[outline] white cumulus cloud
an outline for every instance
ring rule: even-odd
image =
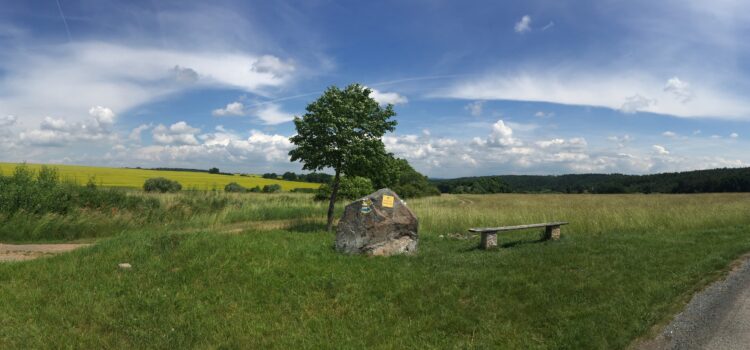
[[[660,145],[653,145],[652,148],[656,154],[661,155],[669,155],[670,153],[664,146]]]
[[[239,102],[233,102],[228,104],[227,104],[225,108],[221,108],[213,110],[211,115],[218,116],[244,116],[245,112],[243,103]]]
[[[523,33],[527,32],[531,30],[530,23],[531,25],[531,18],[529,15],[525,15],[515,24],[514,28],[515,32],[519,33]]]
[[[16,123],[17,119],[15,116],[11,115],[6,115],[8,116],[4,116],[0,117],[0,126],[3,127],[7,127],[12,125]]]
[[[116,114],[110,109],[105,107],[100,106],[96,106],[89,109],[89,115],[93,117],[100,125],[110,125],[114,124],[116,118]]]
[[[520,145],[520,141],[513,137],[513,131],[511,127],[506,124],[503,120],[499,120],[492,125],[492,129],[490,135],[484,140],[477,137],[474,138],[474,143],[481,145],[486,145],[492,147],[507,147]]]
[[[155,143],[166,145],[198,145],[199,143],[195,134],[201,130],[193,127],[183,121],[175,123],[168,127],[162,124],[157,125],[152,131],[152,138]]]
[[[62,147],[76,142],[89,141],[115,140],[118,136],[110,129],[116,117],[109,108],[97,106],[89,109],[89,118],[81,122],[70,122],[62,118],[57,118],[46,116],[39,124],[38,128],[28,128],[20,132],[18,136],[20,140],[30,145]]]
[[[129,139],[136,142],[140,142],[141,140],[141,133],[144,131],[149,129],[153,127],[153,125],[151,124],[141,124],[133,129],[130,133],[129,135]]]
[[[382,92],[375,89],[371,89],[370,97],[376,100],[379,104],[384,105],[390,104],[395,105],[405,104],[408,103],[408,99],[404,96],[394,92]]]

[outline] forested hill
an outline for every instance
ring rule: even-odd
[[[506,175],[473,177],[439,180],[431,180],[439,189],[443,193],[541,193],[546,192],[569,193],[696,193],[719,192],[750,192],[750,168],[723,168],[718,169],[646,175],[600,174],[577,174],[553,176],[517,175]]]

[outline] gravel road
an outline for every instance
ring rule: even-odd
[[[726,279],[716,282],[701,292],[695,295],[683,311],[675,317],[659,336],[654,339],[639,344],[634,348],[643,350],[660,349],[696,349],[719,350],[750,349],[750,259],[746,259],[741,264],[730,272]]]

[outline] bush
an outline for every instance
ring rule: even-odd
[[[239,184],[235,182],[231,182],[224,187],[225,192],[239,193],[243,193],[248,192],[248,189]]]
[[[342,177],[341,180],[339,190],[337,195],[337,199],[348,199],[350,200],[360,198],[374,191],[371,179],[360,177]],[[328,184],[323,184],[318,190],[315,196],[315,200],[326,200],[330,199],[332,182]]]
[[[278,175],[275,173],[266,173],[262,175],[262,178],[271,179],[278,179]]]
[[[281,187],[279,184],[272,184],[268,185],[265,185],[262,190],[262,192],[267,193],[273,193],[280,192],[282,188]]]
[[[208,169],[208,173],[213,174],[219,174],[220,172],[221,171],[217,168],[215,167]]]
[[[297,193],[314,193],[318,190],[317,189],[311,188],[295,188],[290,191],[290,192]]]
[[[172,193],[180,191],[182,189],[182,185],[176,181],[161,177],[156,178],[151,178],[146,180],[143,186],[144,191],[149,192],[156,192],[165,193],[169,192]]]

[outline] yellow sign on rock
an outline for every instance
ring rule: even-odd
[[[384,195],[382,197],[382,206],[388,208],[393,208],[394,204],[394,196]]]

